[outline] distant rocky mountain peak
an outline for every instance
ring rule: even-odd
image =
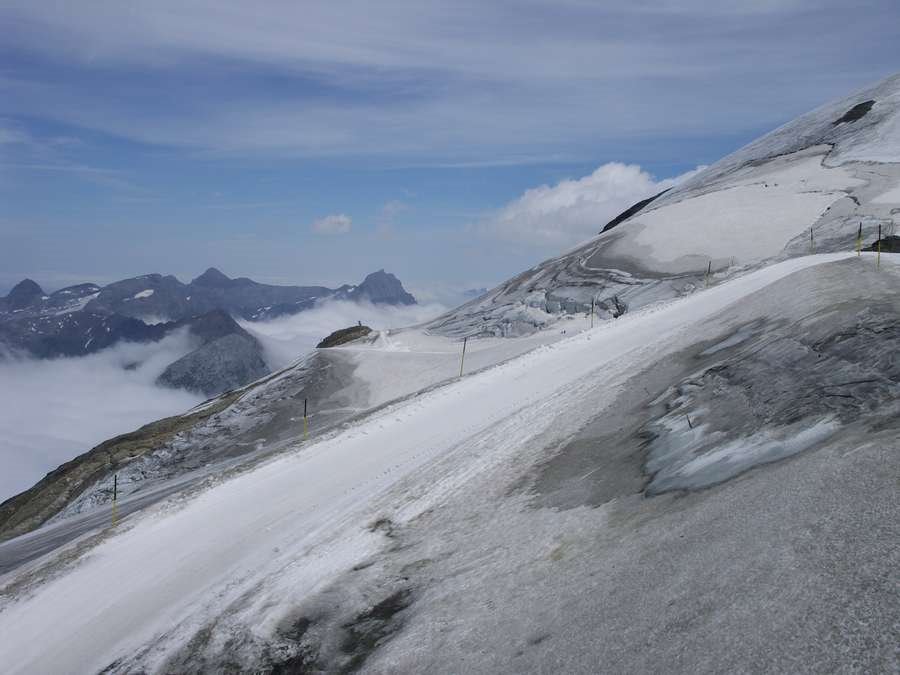
[[[182,388],[209,396],[217,395],[226,390],[238,387],[265,375],[269,372],[262,355],[262,349],[258,341],[240,326],[229,313],[221,309],[217,309],[178,323],[175,327],[188,326],[190,333],[202,343],[193,351],[169,365],[156,381],[166,386]]]
[[[27,278],[15,285],[6,298],[6,304],[10,310],[16,310],[23,309],[33,304],[44,296],[44,292],[38,283],[28,278]]]
[[[191,285],[218,287],[227,285],[231,282],[230,278],[215,267],[209,267],[206,271],[191,282]]]
[[[381,269],[368,275],[361,284],[350,292],[351,299],[368,301],[374,303],[398,304],[407,305],[416,304],[415,298],[404,289],[402,284],[397,277]]]

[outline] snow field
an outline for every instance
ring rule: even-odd
[[[789,241],[815,223],[828,206],[844,196],[844,190],[863,183],[843,168],[826,168],[821,165],[822,155],[816,155],[795,160],[780,169],[759,172],[716,191],[688,198],[639,215],[630,224],[623,242],[618,242],[610,248],[611,253],[644,250],[652,263],[651,267],[681,272],[699,268],[698,259],[707,258],[719,261],[734,259],[742,264],[778,255]]]
[[[159,662],[165,655],[251,590],[260,596],[246,622],[263,630],[284,610],[277,589],[291,588],[296,598],[311,593],[368,555],[378,542],[365,528],[372,504],[425,467],[433,467],[458,445],[485,443],[479,461],[499,461],[554,422],[554,415],[600,381],[614,381],[635,370],[646,352],[663,353],[678,334],[734,302],[795,271],[855,254],[842,253],[791,259],[690,296],[629,315],[382,410],[347,431],[270,462],[207,491],[177,509],[158,508],[135,519],[133,526],[103,541],[68,572],[38,587],[29,596],[10,600],[0,609],[0,660],[8,672],[84,672],[98,670],[152,642],[158,646],[146,656],[148,664]],[[414,489],[431,504],[444,491],[455,491],[466,471],[477,471],[477,463],[459,468],[453,480],[437,471]]]
[[[900,203],[900,186],[896,186],[891,189],[879,195],[871,201],[875,203],[884,204],[893,204]]]

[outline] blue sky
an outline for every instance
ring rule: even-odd
[[[757,0],[753,2],[532,0],[466,2],[234,2],[227,0],[57,3],[38,0],[2,0],[0,9],[0,290],[28,275],[50,288],[81,281],[103,281],[155,271],[191,278],[210,265],[265,281],[336,284],[358,280],[368,271],[386,267],[416,289],[492,284],[591,235],[616,213],[679,175],[711,162],[797,114],[893,73],[900,61],[900,5],[894,0],[861,1]]]

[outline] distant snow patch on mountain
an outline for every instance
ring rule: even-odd
[[[701,167],[674,177],[658,180],[638,165],[610,162],[599,167],[592,173],[579,179],[565,179],[554,185],[543,185],[528,190],[521,196],[505,206],[481,224],[481,230],[487,235],[545,249],[548,244],[560,247],[573,246],[597,234],[606,223],[634,203],[664,191],[690,178],[705,167]]]

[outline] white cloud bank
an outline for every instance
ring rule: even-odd
[[[201,401],[201,397],[182,391],[155,386],[154,381],[167,365],[189,351],[191,344],[186,332],[172,335],[157,343],[145,344],[123,343],[89,356],[48,360],[14,359],[0,361],[0,501],[29,488],[49,471],[109,438],[135,429],[148,422],[187,410]]]
[[[352,219],[347,214],[332,214],[314,221],[312,225],[312,229],[316,234],[333,235],[345,234],[351,231]]]
[[[448,309],[445,305],[437,303],[403,306],[377,305],[344,301],[329,301],[296,315],[280,317],[267,322],[252,322],[240,321],[241,325],[258,339],[263,346],[267,363],[273,370],[285,367],[313,349],[317,343],[335,330],[355,325],[359,321],[375,330],[402,327],[418,324],[436,317]]]
[[[178,332],[157,343],[144,344],[124,343],[85,357],[40,360],[28,359],[0,359],[0,502],[30,487],[51,470],[113,436],[134,430],[148,422],[185,411],[202,401],[202,397],[183,391],[156,386],[155,381],[167,365],[190,351],[194,346],[186,332]],[[240,322],[262,342],[269,367],[276,369],[285,367],[315,347],[320,340],[335,330],[361,322],[375,329],[401,327],[423,322],[446,311],[447,307],[437,303],[398,307],[341,301],[324,303],[316,308],[294,315],[260,323]]]
[[[552,186],[544,185],[527,190],[523,195],[505,206],[482,224],[482,231],[498,238],[541,247],[552,245],[560,249],[575,245],[598,234],[606,223],[633,204],[674,186],[706,167],[701,167],[672,178],[658,180],[637,165],[612,162],[601,166],[592,173],[579,179],[566,179]]]

